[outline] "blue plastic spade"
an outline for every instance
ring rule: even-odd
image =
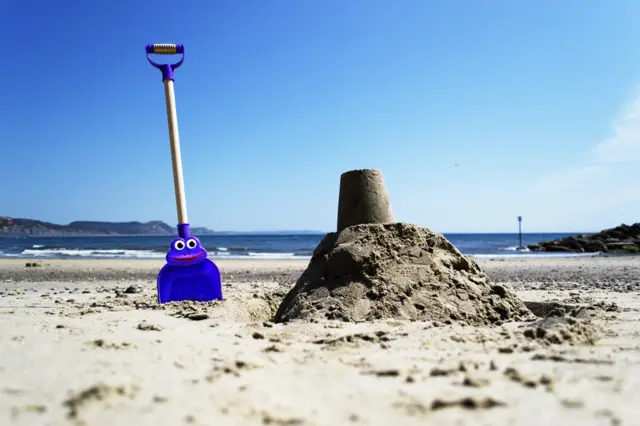
[[[160,272],[157,280],[158,302],[162,303],[187,300],[202,301],[223,300],[220,272],[214,262],[208,259],[206,251],[198,239],[190,234],[190,227],[188,223],[183,179],[174,90],[174,70],[184,62],[184,46],[180,44],[154,44],[145,46],[148,61],[162,72],[166,101],[176,201],[178,216],[178,237],[172,241],[170,249],[166,257],[167,262]],[[182,58],[176,64],[157,64],[150,59],[149,54],[181,54]]]
[[[166,256],[167,262],[158,275],[157,286],[159,303],[187,300],[200,301],[223,300],[220,272],[214,262],[207,258],[207,252],[196,237],[190,235],[188,224],[178,225],[179,237],[172,241],[170,250]]]

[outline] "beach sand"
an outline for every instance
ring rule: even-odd
[[[270,322],[281,300],[305,267],[308,261],[244,260],[218,261],[224,280],[225,302],[204,304],[176,303],[159,306],[155,303],[155,279],[163,261],[0,259],[0,425],[249,425],[423,425],[540,425],[545,424],[640,425],[640,257],[553,258],[485,259],[477,261],[494,282],[511,289],[539,316],[549,316],[545,322],[506,323],[490,327],[473,327],[450,323],[432,323],[391,320],[369,323],[330,322],[277,324]],[[544,328],[556,319],[562,323],[555,328]],[[39,266],[25,267],[35,261]]]

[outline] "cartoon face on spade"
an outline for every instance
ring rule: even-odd
[[[167,264],[174,266],[191,266],[203,262],[207,257],[207,252],[202,246],[200,242],[196,237],[191,236],[185,239],[181,238],[177,238],[172,241],[170,249],[166,256]]]

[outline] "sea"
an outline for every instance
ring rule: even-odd
[[[55,258],[113,258],[136,259],[161,259],[165,257],[172,240],[171,236],[72,236],[68,237],[0,237],[0,258],[32,258],[36,259]],[[232,235],[210,235],[198,237],[212,259],[309,259],[314,249],[325,234],[282,235],[234,234]],[[517,249],[519,242],[519,234],[503,233],[449,233],[443,235],[464,254],[474,257],[578,257],[599,255],[590,253],[543,253]],[[576,233],[522,233],[522,243],[525,247],[529,244],[565,237]]]

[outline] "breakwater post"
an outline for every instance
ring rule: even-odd
[[[519,246],[518,244],[517,250],[524,250],[525,248],[523,247],[522,240],[522,216],[518,216],[519,232]]]

